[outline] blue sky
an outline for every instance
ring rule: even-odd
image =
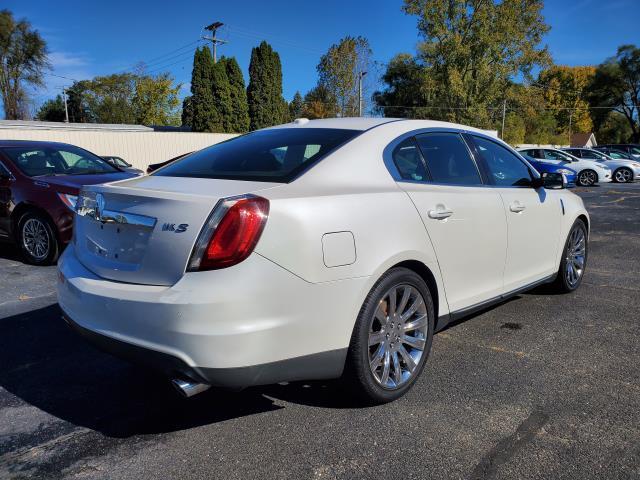
[[[39,30],[48,43],[54,74],[75,79],[82,79],[131,69],[137,62],[145,61],[152,72],[168,71],[184,85],[182,95],[188,93],[193,47],[203,33],[202,27],[217,19],[227,24],[219,32],[219,37],[228,40],[228,44],[219,48],[220,54],[236,56],[248,79],[247,72],[251,49],[265,38],[279,53],[283,64],[284,94],[289,101],[297,89],[304,93],[315,85],[317,60],[326,49],[345,35],[361,35],[369,38],[376,61],[384,63],[398,52],[414,52],[418,37],[415,18],[401,12],[402,0],[324,0],[320,2],[272,0],[201,1],[187,0],[172,2],[161,0],[97,1],[5,0],[2,4],[20,18],[25,17]],[[640,0],[554,0],[545,2],[544,16],[552,29],[545,39],[556,63],[571,65],[597,64],[613,54],[619,45],[629,43],[640,45]],[[49,75],[46,89],[33,93],[37,104],[58,92],[58,88],[72,82]]]

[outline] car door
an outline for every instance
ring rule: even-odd
[[[502,291],[502,280],[506,251],[506,221],[500,196],[497,191],[484,185],[480,172],[462,136],[456,132],[429,132],[407,139],[395,148],[392,155],[401,178],[398,184],[411,198],[422,219],[436,253],[448,303],[452,312],[464,309],[500,295]]]
[[[12,193],[11,188],[15,178],[0,160],[0,237],[6,237],[10,235],[10,221]]]
[[[558,191],[541,188],[535,189],[531,186],[533,176],[528,166],[519,156],[506,147],[491,139],[477,135],[468,135],[475,146],[478,160],[484,164],[490,181],[502,198],[504,211],[507,219],[507,250],[504,274],[504,288],[507,293],[547,277],[557,271],[556,256],[560,233],[562,207]]]

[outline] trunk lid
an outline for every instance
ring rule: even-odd
[[[276,183],[155,176],[149,176],[109,185],[96,185],[83,188],[94,198],[98,193],[103,198],[101,221],[94,219],[92,209],[89,215],[75,215],[74,244],[78,258],[84,266],[100,277],[121,282],[155,285],[174,285],[184,273],[195,242],[205,222],[219,199],[249,193],[255,193],[280,185]]]

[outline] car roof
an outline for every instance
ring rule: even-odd
[[[70,144],[61,142],[57,142],[40,140],[4,140],[0,139],[0,148],[5,147],[35,147],[39,146],[42,147],[47,146],[52,147],[56,147],[73,146]]]
[[[404,124],[413,129],[442,128],[448,128],[481,133],[487,135],[488,131],[464,125],[446,122],[431,120],[424,120],[383,117],[346,117],[342,118],[333,118],[309,120],[307,119],[298,119],[293,122],[266,128],[268,129],[291,128],[316,128],[347,129],[365,131],[378,126],[391,123],[399,123]]]

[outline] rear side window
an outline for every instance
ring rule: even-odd
[[[497,143],[482,137],[472,136],[480,154],[486,163],[490,174],[491,179],[495,185],[511,187],[512,186],[530,186],[531,182],[531,173],[527,165],[508,149]]]
[[[580,150],[574,149],[566,149],[568,150],[564,150],[575,157],[580,158],[582,157]]]
[[[394,163],[402,179],[417,181],[423,181],[427,179],[424,163],[418,147],[413,138],[408,138],[399,144],[394,150],[392,155]]]
[[[453,133],[434,133],[419,134],[416,138],[434,183],[462,185],[481,185],[482,183],[479,173],[466,145],[460,135]]]
[[[16,167],[26,175],[31,177],[51,175],[81,175],[111,173],[119,171],[101,158],[83,149],[70,145],[65,145],[61,147],[53,146],[31,147],[5,147],[3,152],[12,160]]]
[[[210,178],[278,182],[286,183],[292,180],[295,176],[320,159],[332,150],[345,143],[361,132],[357,130],[312,128],[279,128],[253,132],[206,148],[172,163],[153,174],[161,176]]]
[[[566,154],[551,150],[544,150],[544,158],[551,160],[561,160],[563,161],[570,160],[569,158]]]

